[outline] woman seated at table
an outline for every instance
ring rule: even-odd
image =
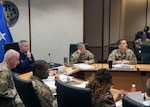
[[[112,83],[112,76],[110,72],[108,70],[104,69],[101,69],[99,70],[94,73],[93,74],[89,81],[89,82],[86,87],[91,89],[92,95],[93,106],[91,107],[116,107],[115,102],[119,101],[126,93],[124,90],[121,90],[116,98],[117,99],[114,99],[112,93],[111,95],[110,88],[111,88],[113,84]]]

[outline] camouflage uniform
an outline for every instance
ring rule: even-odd
[[[120,61],[124,60],[128,60],[131,62],[128,64],[136,64],[137,62],[136,56],[135,55],[131,49],[125,49],[127,50],[123,53],[121,53],[119,49],[116,49],[112,51],[108,58],[108,60],[112,60],[114,65],[115,63],[116,65],[116,61],[117,61],[121,60]]]
[[[35,76],[31,76],[30,78],[31,80],[36,93],[36,94],[38,97],[42,106],[43,107],[57,107],[56,100],[54,100],[54,97],[49,87],[39,78]]]
[[[137,49],[141,49],[141,45],[144,44],[150,44],[150,39],[147,39],[146,37],[145,41],[142,41],[141,38],[139,40],[138,38],[135,42],[135,46]]]
[[[89,51],[87,50],[86,49],[84,54],[79,54],[76,50],[71,56],[70,62],[73,64],[78,63],[84,63],[85,60],[89,60],[89,62],[90,64],[95,62],[95,60],[94,55]]]
[[[15,85],[14,84],[11,70],[10,70],[5,62],[2,62],[0,65],[0,96],[2,99],[0,101],[0,107],[24,107],[24,106],[20,98],[15,89]]]

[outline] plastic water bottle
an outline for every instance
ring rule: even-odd
[[[131,92],[135,92],[136,90],[136,85],[134,84],[132,84],[131,88]]]

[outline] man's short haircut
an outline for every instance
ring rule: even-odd
[[[29,42],[26,40],[20,40],[19,42],[19,46],[24,42]]]
[[[77,49],[81,46],[86,45],[84,43],[80,42],[78,43],[77,44]]]
[[[126,40],[124,39],[119,39],[117,42],[117,46],[120,45],[123,40]]]
[[[4,61],[8,60],[17,55],[18,54],[19,56],[19,53],[13,49],[8,49],[10,50],[7,50],[4,56]]]
[[[35,72],[37,70],[41,70],[45,69],[45,64],[49,64],[45,61],[43,60],[36,60],[33,64],[32,68],[33,66],[32,71]]]

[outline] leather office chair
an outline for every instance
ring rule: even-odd
[[[141,44],[141,63],[148,64],[150,63],[150,45],[143,44],[142,46]]]
[[[143,104],[139,103],[132,99],[127,96],[125,96],[124,98],[123,96],[122,103],[123,107],[149,107]]]
[[[12,49],[16,50],[18,53],[20,50],[18,43],[19,42],[12,42],[10,43],[6,43],[4,46],[4,52],[8,51],[6,50]]]
[[[12,97],[8,96],[10,97],[6,96],[0,96],[0,106],[5,107],[3,106],[12,107],[12,101],[16,100],[15,99],[15,97]]]
[[[110,45],[108,51],[109,55],[114,49],[116,49],[119,47],[117,45]]]
[[[71,56],[77,49],[77,44],[70,44],[69,56],[69,60]],[[87,50],[89,50],[89,46],[86,42],[85,45],[85,46]]]
[[[19,77],[17,73],[14,73],[14,80],[17,91],[25,106],[26,107],[42,107],[40,104],[38,97],[36,96],[34,88],[31,81],[29,80],[24,80],[20,78]]]
[[[143,31],[139,31],[139,33],[138,31],[136,35],[135,33],[135,40],[139,39],[139,37],[140,39]],[[150,32],[147,32],[146,35],[147,38],[150,39]]]
[[[67,84],[59,80],[60,81],[56,81],[57,90],[56,88],[57,95],[58,107],[92,107],[92,103],[91,90],[88,88],[81,88],[67,85]]]

